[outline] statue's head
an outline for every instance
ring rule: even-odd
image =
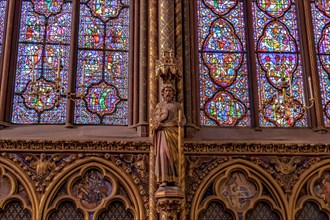
[[[164,101],[169,102],[173,101],[174,97],[175,97],[176,91],[173,85],[171,84],[165,84],[162,86],[161,93],[162,97]]]

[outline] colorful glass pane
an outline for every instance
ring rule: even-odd
[[[1,57],[2,49],[3,38],[4,32],[4,28],[6,15],[6,11],[7,1],[5,0],[0,0],[0,55]]]
[[[22,3],[19,40],[14,93],[12,116],[12,123],[19,124],[60,124],[65,122],[66,112],[66,98],[65,93],[67,86],[70,44],[71,22],[71,1],[59,0],[24,0]]]
[[[129,47],[128,43],[129,35],[129,6],[127,1],[115,0],[111,1],[97,0],[83,0],[80,5],[80,21],[78,62],[76,92],[82,95],[82,99],[76,102],[75,115],[75,124],[96,124],[119,125],[127,125],[128,111],[128,51]]]
[[[244,127],[250,125],[250,116],[248,86],[248,80],[246,58],[246,49],[244,19],[244,5],[242,1],[202,0],[198,1],[198,32],[199,54],[200,102],[200,110],[201,124],[211,126],[240,126]]]
[[[313,20],[315,41],[316,47],[317,58],[318,68],[320,83],[322,102],[324,118],[324,122],[326,127],[330,127],[330,0],[316,0],[311,2],[312,18]]]
[[[282,0],[278,1],[264,0],[251,1],[252,7],[254,27],[254,38],[256,49],[257,76],[259,92],[260,126],[267,127],[291,127],[295,126],[302,127],[307,127],[307,116],[303,109],[304,101],[304,91],[303,89],[304,83],[302,75],[301,58],[299,46],[297,24],[296,6],[294,0]],[[287,101],[288,105],[280,104],[286,95],[288,97]],[[286,84],[284,92],[282,90]]]

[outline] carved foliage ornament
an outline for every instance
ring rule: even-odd
[[[1,156],[9,159],[16,163],[31,179],[33,181],[37,191],[44,192],[46,188],[50,183],[55,176],[65,167],[70,164],[75,160],[84,156],[81,154],[76,155],[64,154],[58,154],[48,155],[44,153],[39,155],[29,154],[20,154],[2,153]]]
[[[320,158],[310,157],[303,157],[297,156],[291,157],[283,156],[285,157],[274,156],[269,157],[251,157],[251,161],[257,164],[265,169],[274,177],[285,193],[290,194],[292,193],[292,189],[295,184],[299,179],[300,175],[310,167],[320,161]]]

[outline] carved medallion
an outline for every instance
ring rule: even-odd
[[[321,176],[321,178],[316,181],[314,187],[314,191],[317,196],[325,201],[325,203],[330,204],[330,173],[329,171],[325,173]]]
[[[105,198],[110,196],[112,192],[112,185],[109,181],[105,179],[101,173],[97,170],[91,170],[84,174],[84,175],[81,179],[74,183],[72,190],[72,194],[81,201],[81,203],[85,208],[89,209],[93,209],[100,205],[101,201]]]
[[[226,198],[231,206],[235,209],[241,210],[245,208],[253,198],[255,198],[257,194],[257,188],[254,183],[247,179],[245,175],[243,173],[236,171],[231,174],[224,182],[221,186],[220,188],[220,192],[222,196]]]

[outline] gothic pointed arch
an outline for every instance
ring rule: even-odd
[[[10,217],[24,217],[27,219],[32,219],[36,217],[37,213],[38,200],[36,191],[30,179],[21,168],[14,163],[9,159],[10,155],[5,153],[0,156],[0,178],[1,186],[0,207],[0,216],[5,218]],[[11,213],[14,208],[15,212]]]
[[[234,219],[238,219],[241,216],[246,216],[249,210],[253,210],[259,203],[268,204],[270,212],[276,213],[281,219],[285,219],[288,211],[285,200],[285,196],[280,187],[269,173],[252,163],[241,159],[233,159],[224,163],[210,171],[203,179],[196,191],[192,200],[190,214],[190,219],[198,219],[203,212],[207,212],[210,207],[209,206],[221,201],[223,210],[228,213],[234,213]]]
[[[298,218],[298,216],[303,216],[310,212],[314,212],[315,215],[319,215],[321,219],[323,216],[330,217],[330,210],[329,206],[330,202],[330,195],[327,188],[330,184],[330,165],[329,167],[330,159],[325,159],[313,166],[304,173],[296,184],[293,190],[294,193],[291,198],[289,203],[290,207],[294,207],[291,218]]]
[[[71,201],[72,204],[83,213],[93,215],[93,220],[100,216],[126,216],[136,219],[144,219],[146,215],[143,200],[137,185],[131,177],[123,169],[113,162],[101,158],[91,157],[82,159],[67,167],[66,172],[59,174],[49,186],[47,191],[40,205],[44,209],[40,210],[39,217],[49,216],[58,207],[64,202]],[[113,213],[114,211],[119,213]]]

